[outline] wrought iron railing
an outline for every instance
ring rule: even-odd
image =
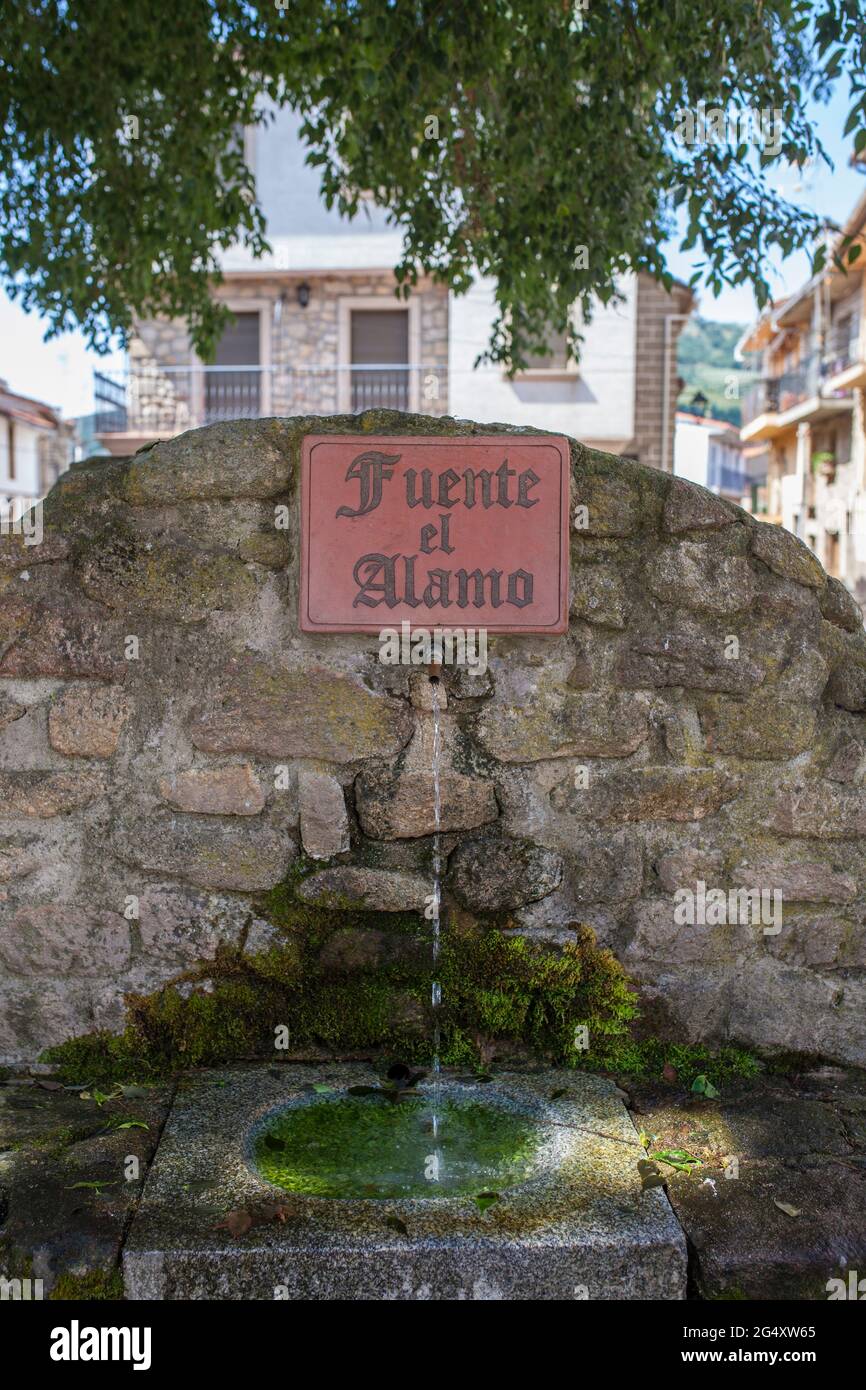
[[[378,364],[325,366],[319,365],[256,367],[163,366],[148,358],[120,372],[95,372],[95,433],[171,433],[218,421],[271,415],[324,414],[380,408],[412,410],[438,416],[447,412],[448,374],[446,366]]]
[[[722,492],[738,496],[742,496],[748,488],[749,480],[744,470],[733,464],[715,462],[711,460],[709,465],[707,482],[710,489],[717,489]]]

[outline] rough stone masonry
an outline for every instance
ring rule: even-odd
[[[76,1034],[122,1027],[124,994],[151,992],[214,957],[221,946],[261,950],[272,928],[255,914],[255,895],[281,881],[301,854],[319,866],[303,883],[304,896],[386,911],[422,910],[428,889],[417,847],[433,830],[429,699],[411,670],[380,665],[375,636],[302,634],[298,622],[298,462],[305,433],[470,435],[509,428],[377,412],[361,416],[220,423],[149,447],[128,460],[93,459],[64,474],[45,502],[43,542],[0,541],[0,1057],[18,1062]],[[488,919],[557,947],[577,921],[590,924],[639,986],[646,1023],[671,1038],[742,1043],[866,1063],[866,724],[866,639],[857,605],[797,539],[688,483],[572,443],[571,503],[585,507],[585,525],[572,531],[570,625],[563,636],[492,636],[488,673],[445,672],[443,818],[447,856],[446,903],[452,924]],[[676,893],[695,887],[781,891],[785,912],[777,933],[753,922],[675,921]],[[276,509],[288,507],[288,530],[275,526]]]

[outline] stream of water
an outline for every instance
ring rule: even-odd
[[[432,970],[431,1001],[433,1025],[433,1058],[432,1129],[434,1141],[439,1137],[441,1106],[440,1025],[441,986],[437,978],[441,939],[440,909],[441,897],[441,725],[440,684],[438,678],[430,677],[433,720],[433,738],[432,761],[434,810],[432,928]],[[440,1157],[437,1151],[435,1165],[438,1173]]]

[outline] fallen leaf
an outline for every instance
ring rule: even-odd
[[[650,1155],[650,1159],[665,1163],[680,1172],[690,1172],[693,1168],[701,1166],[701,1161],[695,1156],[682,1149],[673,1149],[660,1151]]]
[[[801,1210],[789,1204],[774,1198],[774,1204],[777,1208],[790,1217],[795,1218],[801,1216]]]
[[[313,1091],[318,1094],[328,1094],[333,1092],[335,1088],[323,1083],[313,1083]]]
[[[48,1079],[39,1079],[36,1083],[39,1088],[49,1091],[56,1091],[64,1089],[62,1083]]]
[[[700,1074],[692,1081],[691,1090],[693,1093],[702,1095],[708,1099],[718,1098],[720,1093],[717,1088],[713,1085],[705,1074]]]
[[[237,1209],[228,1213],[225,1219],[217,1225],[215,1229],[226,1229],[230,1235],[236,1237],[241,1236],[249,1231],[253,1223],[251,1214],[243,1209]]]
[[[488,1191],[476,1195],[474,1199],[481,1213],[483,1213],[490,1207],[500,1200],[500,1194]]]
[[[662,1076],[665,1081],[671,1083],[676,1083],[678,1079],[678,1073],[676,1068],[670,1063],[666,1063],[663,1068]]]
[[[266,1204],[258,1210],[254,1224],[266,1224],[272,1222],[283,1224],[292,1216],[297,1214],[297,1208],[289,1203],[279,1203],[277,1204]]]

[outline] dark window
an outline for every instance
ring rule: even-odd
[[[351,409],[357,411],[380,407],[406,410],[409,404],[409,310],[351,310]]]
[[[260,415],[261,395],[261,383],[259,343],[259,312],[243,312],[235,314],[234,321],[227,326],[217,347],[214,362],[214,369],[205,373],[205,408],[206,422],[243,418],[256,418]]]

